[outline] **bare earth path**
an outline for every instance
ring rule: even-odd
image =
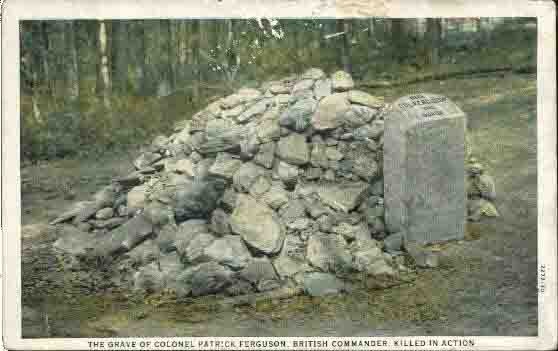
[[[467,240],[441,246],[442,261],[438,269],[419,271],[415,281],[392,289],[372,291],[357,290],[349,295],[318,299],[303,297],[230,309],[217,309],[210,299],[179,304],[160,298],[154,302],[132,303],[103,296],[65,298],[45,288],[42,294],[26,297],[25,302],[33,309],[49,315],[49,323],[35,320],[24,320],[24,329],[39,330],[52,336],[334,336],[403,335],[497,335],[532,336],[537,334],[537,311],[536,130],[536,80],[534,75],[502,74],[422,83],[410,86],[372,90],[374,94],[386,96],[389,102],[404,94],[421,91],[444,94],[454,100],[469,116],[470,136],[474,146],[474,152],[496,180],[498,195],[496,202],[501,217],[469,226]],[[23,241],[24,253],[31,253],[49,240],[44,234],[47,221],[72,202],[86,198],[115,175],[124,174],[130,167],[126,154],[106,156],[99,160],[59,161],[24,168],[21,175],[25,182],[22,187]],[[23,274],[40,274],[41,268],[30,259],[23,266]],[[71,184],[73,190],[63,184]]]

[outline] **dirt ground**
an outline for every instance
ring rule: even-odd
[[[45,288],[41,294],[25,297],[24,304],[48,318],[24,320],[24,335],[38,335],[32,331],[41,330],[41,335],[74,337],[129,336],[361,336],[384,335],[478,335],[537,336],[537,317],[536,98],[536,77],[532,75],[500,74],[419,83],[414,85],[370,90],[373,94],[385,96],[388,102],[408,93],[425,92],[440,93],[455,101],[469,115],[468,126],[475,154],[495,178],[498,194],[495,203],[502,217],[469,225],[466,240],[440,246],[441,262],[439,269],[419,270],[414,281],[386,290],[356,290],[350,294],[325,298],[295,297],[279,301],[266,301],[255,305],[225,309],[219,307],[209,298],[179,303],[163,296],[131,300],[121,296],[70,296]],[[83,160],[58,160],[22,168],[22,199],[23,249],[26,254],[46,242],[47,222],[73,202],[86,199],[114,176],[126,174],[132,167],[130,161],[135,154],[108,154],[97,159]],[[35,272],[41,268],[24,265],[22,272]]]

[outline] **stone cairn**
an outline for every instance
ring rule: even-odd
[[[245,88],[212,103],[194,116],[176,124],[175,133],[168,137],[158,136],[134,162],[135,170],[128,175],[117,179],[94,195],[91,201],[78,203],[51,223],[59,232],[54,248],[72,257],[82,270],[92,269],[94,264],[112,267],[114,285],[146,292],[173,291],[180,297],[223,293],[231,296],[270,291],[283,287],[301,287],[308,294],[316,296],[348,290],[355,283],[371,289],[395,285],[409,268],[404,265],[403,244],[390,238],[385,231],[382,170],[384,118],[388,107],[382,99],[354,89],[353,78],[340,70],[329,77],[320,69],[313,68],[300,75],[262,84],[259,89]],[[477,207],[469,213],[476,219],[486,212],[486,202],[494,198],[494,183],[474,159],[469,171],[469,194]]]

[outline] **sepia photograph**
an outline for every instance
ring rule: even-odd
[[[361,16],[326,17],[309,15],[293,17],[75,18],[31,18],[18,20],[18,115],[3,116],[3,128],[19,119],[19,149],[3,144],[3,154],[18,154],[20,233],[18,249],[20,280],[20,301],[3,302],[19,304],[21,339],[103,338],[103,344],[88,343],[91,349],[122,349],[129,344],[108,341],[112,338],[242,337],[220,344],[157,341],[154,349],[236,348],[271,349],[376,347],[447,346],[472,349],[480,336],[537,337],[541,328],[539,294],[545,290],[546,264],[540,259],[541,221],[540,155],[540,74],[537,17]],[[376,337],[446,336],[444,340],[376,342]],[[273,341],[243,341],[244,337],[276,337]],[[279,337],[299,337],[288,345]],[[312,341],[303,337],[331,337]]]

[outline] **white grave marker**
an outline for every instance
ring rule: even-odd
[[[385,217],[388,232],[404,232],[407,240],[423,244],[464,238],[466,216],[465,149],[466,115],[451,101],[444,96],[423,93],[403,97],[395,102],[385,119],[384,146],[384,191],[386,212]]]

